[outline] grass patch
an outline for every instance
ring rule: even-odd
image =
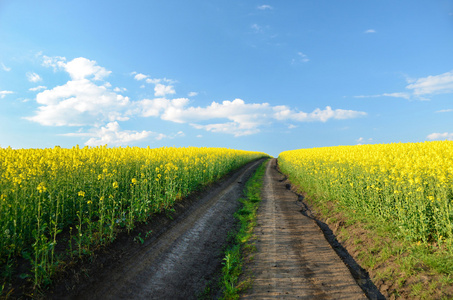
[[[256,213],[261,201],[261,190],[263,183],[263,178],[268,160],[265,160],[258,168],[246,184],[244,193],[246,197],[239,199],[243,206],[235,213],[235,217],[239,222],[238,230],[233,233],[231,245],[226,249],[223,264],[222,272],[220,282],[222,293],[222,299],[239,299],[239,292],[248,288],[251,286],[251,279],[247,279],[238,283],[239,276],[243,273],[243,258],[247,255],[255,251],[253,246],[249,246],[248,241],[253,237],[253,230],[256,225]]]

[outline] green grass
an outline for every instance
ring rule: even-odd
[[[220,284],[222,291],[222,299],[238,299],[240,291],[244,290],[251,285],[251,279],[244,279],[239,284],[239,278],[243,271],[244,257],[254,251],[254,246],[248,243],[253,236],[253,230],[256,225],[256,213],[261,201],[261,190],[263,183],[263,178],[268,160],[267,160],[257,169],[245,186],[245,198],[239,199],[243,206],[234,214],[239,222],[239,227],[232,237],[232,242],[225,252],[221,277]]]

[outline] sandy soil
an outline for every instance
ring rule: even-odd
[[[319,227],[314,220],[305,214],[297,195],[288,189],[288,184],[282,174],[277,171],[276,159],[272,159],[267,166],[262,194],[263,201],[258,211],[257,227],[255,229],[257,251],[247,269],[246,273],[251,273],[253,278],[252,287],[241,296],[245,299],[272,299],[279,298],[292,299],[296,298],[307,299],[368,299],[361,289],[357,284],[346,266],[330,245]]]

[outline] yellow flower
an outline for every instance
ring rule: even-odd
[[[45,186],[44,182],[42,182],[38,185],[37,189],[39,193],[45,192],[47,189]]]
[[[112,182],[114,183],[112,184],[114,189],[117,189],[119,186],[117,181],[114,181],[116,182]]]
[[[78,196],[83,197],[85,197],[85,192],[81,191],[79,191],[78,194]]]

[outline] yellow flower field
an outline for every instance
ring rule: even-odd
[[[241,166],[250,161],[267,155],[263,153],[217,148],[124,148],[92,147],[65,149],[57,147],[51,149],[22,149],[0,148],[0,265],[5,273],[18,255],[28,258],[32,264],[36,284],[49,277],[56,263],[55,250],[59,235],[67,236],[68,255],[82,255],[97,245],[105,244],[114,239],[116,232],[119,228],[133,229],[134,223],[145,221],[154,213],[170,209],[174,202],[186,196],[200,187],[217,180],[228,172]]]
[[[453,244],[453,141],[443,141],[439,142],[407,143],[330,147],[294,150],[283,152],[279,155],[279,165],[282,171],[288,175],[291,180],[304,188],[312,189],[316,193],[325,195],[329,199],[336,201],[342,206],[363,214],[373,215],[385,222],[394,222],[400,230],[397,234],[411,240],[415,243],[432,243],[445,244],[450,251]]]

